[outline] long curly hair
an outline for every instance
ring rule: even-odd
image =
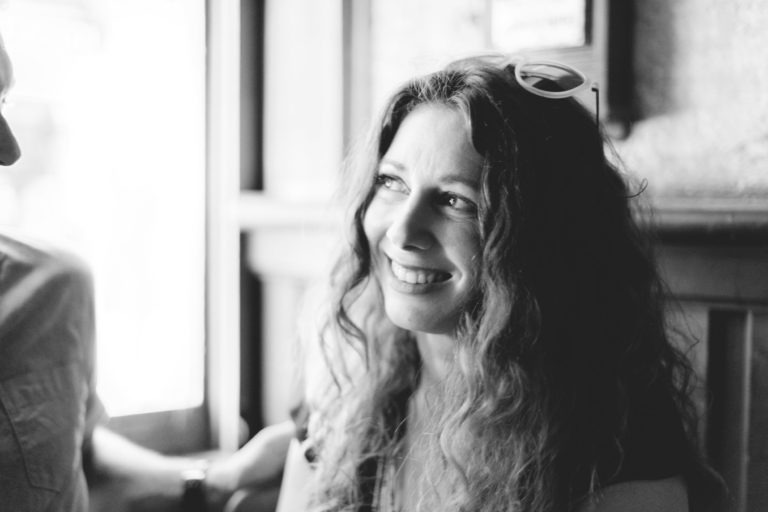
[[[451,482],[441,493],[439,510],[548,512],[571,510],[620,476],[639,456],[624,449],[657,427],[651,418],[661,410],[674,419],[671,437],[679,464],[670,473],[685,475],[691,495],[712,478],[696,449],[695,412],[690,399],[692,371],[683,353],[671,342],[663,310],[664,291],[645,234],[637,227],[627,181],[606,155],[606,143],[592,114],[575,100],[540,98],[517,85],[512,64],[501,66],[483,59],[468,59],[403,85],[391,98],[372,134],[363,161],[354,163],[343,183],[350,193],[349,242],[332,271],[330,309],[320,338],[336,383],[319,416],[314,434],[320,455],[318,487],[314,500],[317,510],[374,510],[386,460],[396,452],[406,430],[407,402],[419,382],[420,358],[413,335],[391,324],[384,312],[381,293],[371,267],[371,250],[362,225],[375,191],[376,166],[388,149],[405,117],[420,104],[440,104],[458,110],[465,118],[475,150],[483,157],[479,222],[482,244],[479,297],[460,314],[455,360],[431,425],[435,440],[428,473]],[[350,346],[361,361],[356,370],[346,366]]]

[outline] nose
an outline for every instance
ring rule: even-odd
[[[20,149],[16,139],[11,130],[5,118],[0,113],[0,165],[9,166],[16,162],[20,156]]]
[[[407,200],[400,204],[386,232],[386,236],[394,246],[406,250],[426,250],[433,246],[435,240],[431,223],[432,212],[417,195],[411,194]]]

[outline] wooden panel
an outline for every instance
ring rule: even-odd
[[[138,444],[166,453],[174,454],[198,452],[210,448],[210,431],[208,425],[206,410],[202,406],[195,408],[130,415],[112,418],[108,425],[110,429],[125,436]]]
[[[693,398],[699,420],[699,441],[703,447],[706,442],[707,435],[708,415],[707,373],[709,354],[708,346],[709,314],[709,305],[695,302],[680,302],[668,311],[668,317],[671,333],[671,338],[678,348],[682,350],[689,358],[697,378]]]
[[[679,244],[683,243],[692,248],[697,245],[742,246],[765,246],[768,242],[768,198],[760,197],[736,197],[732,198],[702,197],[665,197],[653,199],[653,215],[641,214],[639,220],[644,224],[651,227],[663,241]]]
[[[748,312],[735,310],[715,310],[710,313],[710,327],[708,335],[709,355],[708,374],[708,389],[711,402],[707,428],[707,448],[712,461],[725,480],[730,494],[728,506],[722,509],[737,512],[746,512],[747,466],[749,443],[749,403],[750,399],[752,315]]]
[[[755,247],[751,248],[703,246],[691,247],[671,245],[665,245],[657,251],[662,273],[674,296],[680,300],[688,299],[733,304],[768,304],[768,247]]]
[[[753,322],[753,341],[751,385],[750,422],[747,501],[749,512],[768,511],[768,312],[762,312],[754,315]]]

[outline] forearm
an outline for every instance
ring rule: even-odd
[[[157,480],[159,485],[166,483],[177,482],[182,471],[195,461],[189,458],[167,456],[141,446],[102,426],[97,426],[94,431],[92,440],[93,450],[93,464],[95,470],[100,476],[126,478],[145,478]]]
[[[238,489],[273,483],[279,479],[282,473],[289,445],[295,431],[293,421],[286,422],[266,427],[260,431],[236,453],[213,461],[210,466],[208,473],[207,486],[231,493]]]
[[[116,503],[121,503],[124,509],[158,512],[174,510],[180,502],[183,488],[183,473],[191,468],[200,467],[201,458],[167,456],[136,444],[100,425],[94,431],[92,441],[93,465],[96,479],[101,482],[110,498],[110,505],[115,510]],[[286,422],[260,430],[240,451],[213,458],[209,463],[205,486],[210,510],[220,510],[231,496],[239,489],[264,487],[277,485],[282,473],[289,444],[294,435],[293,422]]]
[[[182,472],[196,464],[196,459],[181,457],[166,456],[138,445],[102,426],[97,426],[93,433],[91,450],[92,454],[92,474],[90,479],[92,510],[116,512],[128,511],[157,512],[168,512],[177,510],[182,497],[183,487]]]

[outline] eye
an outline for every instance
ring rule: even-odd
[[[408,193],[408,188],[403,181],[399,178],[391,175],[385,174],[380,174],[376,176],[375,184],[377,188],[381,189],[381,188],[385,189],[389,191],[400,193]]]
[[[446,192],[440,195],[439,200],[439,204],[457,212],[468,215],[475,215],[478,210],[477,205],[472,201],[460,195],[454,193]]]

